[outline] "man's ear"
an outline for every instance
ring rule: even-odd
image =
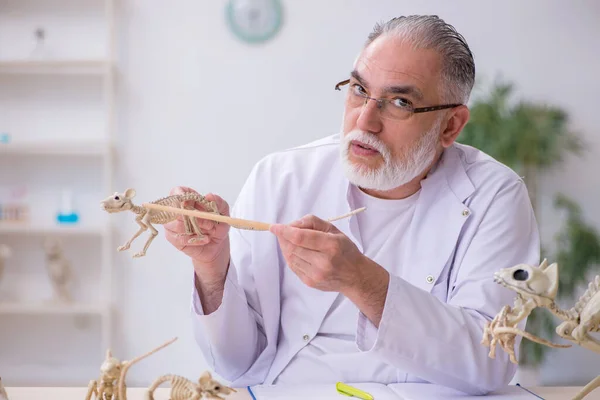
[[[441,143],[444,148],[451,146],[459,135],[464,127],[468,121],[470,116],[470,111],[466,105],[461,105],[451,110],[450,116],[445,125],[445,128],[440,137]]]

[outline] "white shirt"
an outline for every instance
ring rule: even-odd
[[[394,383],[404,378],[403,372],[390,365],[382,365],[381,360],[375,355],[359,351],[356,343],[356,329],[359,319],[359,309],[342,294],[338,294],[315,337],[292,358],[289,363],[275,379],[274,384],[305,382],[330,382],[334,376],[336,381],[355,382],[365,375],[376,375],[386,383]],[[399,254],[395,249],[401,249],[404,244],[403,239],[411,223],[415,205],[419,192],[405,199],[395,200],[380,199],[368,195],[352,184],[350,191],[352,209],[366,207],[369,212],[357,214],[356,223],[358,231],[357,239],[363,243],[363,253],[381,265],[391,267],[391,272],[399,276],[403,275]],[[282,292],[289,294],[282,301],[282,312],[287,312],[288,302],[295,302],[294,287],[284,280]],[[368,341],[373,342],[376,336],[376,328],[365,332]],[[281,340],[290,340],[284,336]],[[332,369],[332,364],[338,368]]]
[[[359,247],[379,259],[391,273],[382,317],[378,328],[342,301],[337,305],[338,294],[307,287],[286,265],[275,237],[272,233],[230,229],[231,258],[221,306],[210,315],[204,315],[191,279],[193,328],[196,340],[210,368],[234,386],[273,384],[298,353],[311,357],[307,347],[332,352],[347,344],[339,334],[348,335],[348,324],[354,325],[354,333],[345,339],[354,338],[354,351],[327,355],[327,367],[320,370],[319,381],[335,382],[360,355],[371,362],[364,366],[353,364],[357,370],[352,377],[356,382],[431,382],[473,394],[486,393],[510,383],[516,367],[501,350],[494,360],[488,357],[489,349],[480,344],[483,324],[514,300],[515,293],[493,282],[493,272],[520,263],[539,264],[539,234],[525,185],[513,171],[472,147],[455,144],[446,149],[434,172],[421,182],[421,189],[412,206],[412,215],[399,248],[373,234],[379,213],[370,214],[370,208],[358,215],[333,223]],[[259,161],[250,174],[232,210],[235,217],[267,222],[291,222],[309,213],[324,219],[344,214],[352,210],[352,186],[344,176],[339,157],[339,138],[337,134],[306,145],[272,154]],[[304,375],[286,374],[286,382],[308,383]],[[327,329],[339,336],[330,341],[323,341]],[[369,240],[362,244],[358,224]]]

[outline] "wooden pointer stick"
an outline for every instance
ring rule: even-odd
[[[150,209],[195,217],[219,222],[223,222],[233,227],[241,229],[263,231],[268,231],[271,225],[272,224],[230,217],[214,213],[195,210],[191,210],[150,203],[143,203],[142,207]],[[363,211],[367,208],[363,207],[340,216],[327,220],[330,222],[349,217]]]

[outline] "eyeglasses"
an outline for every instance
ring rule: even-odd
[[[350,107],[363,107],[367,105],[368,100],[372,100],[376,102],[382,118],[396,120],[405,120],[409,118],[415,113],[422,113],[451,108],[463,105],[461,104],[450,104],[415,108],[406,100],[402,98],[380,99],[369,97],[364,88],[359,84],[351,86],[347,94],[347,102]],[[341,91],[341,87],[350,83],[350,79],[337,83],[334,90]]]

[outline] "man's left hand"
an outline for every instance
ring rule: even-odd
[[[288,225],[275,224],[269,230],[276,235],[280,244],[285,259],[291,270],[308,286],[324,291],[331,291],[340,292],[356,305],[361,312],[377,327],[381,321],[390,277],[388,271],[361,253],[355,244],[342,232],[337,229],[334,225],[315,216],[310,215]]]
[[[352,241],[332,224],[312,215],[308,215],[299,220],[287,225],[275,224],[270,231],[277,236],[285,259],[290,268],[306,285],[321,290],[342,292],[359,291],[373,270],[373,262],[363,255]]]

